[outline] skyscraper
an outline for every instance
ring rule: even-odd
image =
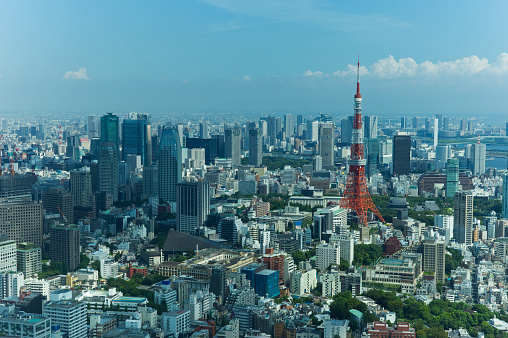
[[[65,219],[70,223],[73,219],[73,199],[71,194],[66,191],[62,188],[50,188],[44,193],[43,200],[43,206],[47,213],[51,213],[58,214],[62,214]]]
[[[101,134],[100,133],[101,142],[111,142],[115,144],[115,148],[118,153],[119,146],[119,117],[111,113],[107,113],[106,115],[101,116],[100,122]]]
[[[409,174],[410,170],[410,161],[411,139],[411,135],[394,135],[393,142],[393,175],[405,175]]]
[[[204,139],[208,139],[210,138],[208,126],[208,122],[206,121],[204,121],[199,124],[199,138]]]
[[[438,126],[438,118],[434,119],[434,127],[433,132],[434,148],[435,150],[438,144],[439,127]]]
[[[418,129],[419,125],[419,117],[415,117],[417,116],[413,117],[413,126],[412,124],[413,129]]]
[[[60,225],[56,225],[51,228],[50,235],[50,256],[52,261],[58,261],[67,265],[73,272],[80,264],[80,254],[79,231],[78,227],[75,225],[69,225],[67,226],[62,224]]]
[[[378,116],[365,116],[364,119],[365,120],[364,127],[364,134],[365,138],[369,139],[378,137]]]
[[[122,126],[122,160],[127,161],[128,155],[141,155],[141,160],[143,165],[151,165],[152,150],[151,141],[151,122],[149,116],[146,114],[139,114],[131,112],[128,118],[124,119]]]
[[[0,233],[7,235],[10,239],[14,240],[18,243],[27,242],[31,242],[40,247],[42,243],[43,227],[42,204],[30,202],[17,202],[13,203],[0,203]]]
[[[91,139],[97,137],[98,137],[98,133],[96,121],[95,116],[92,115],[87,117],[87,128],[88,138]]]
[[[317,121],[309,121],[307,122],[307,126],[306,139],[309,141],[318,141],[319,133],[319,122]]]
[[[408,127],[407,124],[407,117],[401,117],[401,129],[406,129]]]
[[[255,123],[250,123],[249,126],[249,164],[258,167],[262,166],[262,135],[261,130],[257,127]]]
[[[294,126],[293,115],[289,114],[285,114],[287,115],[284,115],[284,130],[286,137],[287,138],[292,137],[294,133]]]
[[[347,144],[351,144],[352,135],[353,127],[353,116],[348,116],[348,118],[341,120],[341,143]],[[363,124],[362,127],[363,129]]]
[[[454,198],[455,194],[459,189],[459,159],[455,158],[451,158],[447,160],[446,171],[446,198]]]
[[[101,144],[99,152],[98,170],[99,178],[99,190],[103,191],[112,196],[114,202],[118,200],[118,169],[119,171],[118,163],[117,148],[113,142],[105,142]]]
[[[505,173],[503,177],[503,185],[502,204],[502,218],[504,219],[508,219],[508,173]]]
[[[70,189],[73,199],[73,206],[92,207],[93,203],[92,178],[90,168],[84,167],[78,170],[74,170],[70,172]]]
[[[443,283],[445,279],[445,268],[446,246],[446,242],[433,239],[427,239],[423,241],[423,269],[426,271],[433,271],[435,275],[435,281]]]
[[[326,169],[332,169],[334,166],[334,127],[333,123],[321,123],[319,130],[319,153],[322,159],[322,166]]]
[[[453,236],[457,243],[471,245],[472,243],[473,217],[473,196],[471,192],[465,191],[455,192],[454,201],[454,236]]]
[[[241,129],[235,126],[234,128],[227,128],[225,131],[225,154],[227,158],[231,158],[231,162],[233,167],[239,166],[241,163]]]
[[[485,174],[485,170],[486,150],[486,144],[480,143],[478,139],[478,143],[475,144],[473,148],[473,175],[481,175]]]
[[[195,234],[196,230],[203,226],[210,212],[210,188],[208,182],[185,182],[177,184],[177,206],[176,210],[177,216],[177,231]]]
[[[20,243],[17,247],[16,253],[17,259],[17,271],[23,272],[25,278],[33,278],[34,274],[42,272],[42,257],[41,248],[35,246],[34,243]]]
[[[165,126],[162,132],[159,145],[159,161],[158,165],[159,169],[159,183],[159,196],[163,201],[172,202],[176,202],[176,185],[182,181],[182,153],[179,133],[177,128]]]

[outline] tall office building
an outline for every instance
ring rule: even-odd
[[[119,149],[119,141],[120,143],[119,136],[120,138],[119,129],[119,117],[111,113],[107,113],[106,115],[101,116],[100,123],[100,132],[101,130],[100,138],[102,143],[107,142],[111,142],[115,144],[116,151],[120,150]]]
[[[436,114],[436,118],[435,118],[438,122],[438,129],[440,130],[442,129],[443,119],[443,115],[441,114]]]
[[[98,130],[95,116],[92,115],[87,117],[87,130],[88,138],[90,139],[98,137]]]
[[[27,199],[31,200],[32,196],[31,191],[32,187],[37,180],[37,176],[30,174],[20,174],[16,173],[13,175],[0,175],[0,199],[4,200],[15,201],[22,201]]]
[[[447,131],[450,130],[450,118],[448,117],[443,117],[442,131],[443,130]]]
[[[321,270],[319,271],[325,272],[331,264],[340,264],[340,249],[338,245],[334,243],[323,243],[316,246],[316,266]]]
[[[436,149],[436,171],[440,171],[445,168],[446,164],[450,154],[450,146],[448,145],[438,145]]]
[[[119,167],[118,163],[117,148],[113,142],[105,142],[100,145],[98,167],[98,175],[99,177],[98,182],[100,191],[103,191],[112,196],[114,202],[118,200],[118,173]]]
[[[249,126],[249,164],[258,167],[262,166],[262,135],[261,130],[257,127],[255,123],[250,123]]]
[[[317,121],[308,121],[307,124],[306,137],[307,141],[318,141],[319,135],[319,122]]]
[[[52,261],[58,261],[66,264],[72,272],[80,265],[80,235],[78,227],[75,225],[67,225],[59,224],[51,227],[50,236],[50,257]]]
[[[341,120],[341,143],[347,144],[351,144],[353,127],[353,116],[348,116],[348,118]]]
[[[154,165],[147,166],[143,166],[143,194],[145,198],[153,197],[158,195],[159,191],[158,178],[159,180],[158,173],[158,166]]]
[[[448,244],[453,237],[454,231],[454,216],[450,215],[435,215],[434,218],[434,226],[440,228],[438,229],[442,229],[442,233],[444,233],[445,239]]]
[[[123,120],[122,127],[122,160],[127,161],[128,155],[137,155],[141,156],[141,161],[143,165],[152,165],[152,153],[151,122],[150,117],[146,114],[140,114],[131,112],[127,118]]]
[[[433,271],[435,275],[435,281],[438,282],[444,283],[445,277],[445,265],[446,249],[446,245],[445,241],[441,241],[434,239],[427,239],[423,241],[423,269],[426,271]]]
[[[239,166],[241,163],[241,129],[236,126],[233,128],[227,128],[225,131],[225,154],[227,158],[231,158],[231,162],[233,167]]]
[[[505,173],[503,176],[503,185],[502,204],[502,218],[504,219],[508,219],[508,173]]]
[[[204,139],[209,139],[210,137],[209,133],[208,122],[206,121],[202,121],[204,122],[200,122],[199,127],[199,138]]]
[[[84,167],[78,170],[74,170],[70,172],[70,191],[72,195],[73,202],[73,206],[90,207],[94,206],[93,205],[92,177],[91,172],[89,167]]]
[[[50,188],[44,193],[43,200],[43,207],[47,213],[60,214],[70,223],[73,219],[73,199],[71,194],[66,191],[62,188]]]
[[[378,116],[365,116],[364,119],[365,120],[364,125],[364,137],[368,139],[375,138],[379,137],[378,136]]]
[[[481,143],[480,144],[478,140],[478,143],[474,144],[473,151],[473,164],[472,162],[473,170],[473,175],[481,175],[485,174],[485,170],[486,150],[486,144]]]
[[[186,182],[177,184],[177,206],[176,210],[177,224],[177,231],[195,234],[196,230],[204,225],[210,212],[210,188],[208,182]]]
[[[460,124],[460,131],[465,132],[467,131],[467,120],[465,119],[461,119]]]
[[[433,137],[434,143],[434,149],[436,149],[438,144],[438,137],[439,133],[438,122],[438,118],[434,119]]]
[[[17,245],[16,255],[17,259],[17,270],[23,273],[26,278],[32,278],[37,273],[42,272],[42,257],[41,248],[37,247],[32,243],[21,243]]]
[[[51,326],[59,326],[64,338],[80,338],[87,337],[87,306],[85,302],[81,302],[65,300],[59,301],[52,301],[44,306],[43,312],[45,316],[51,319]],[[71,292],[70,290],[66,292]]]
[[[181,183],[182,179],[182,148],[178,129],[174,127],[164,127],[160,140],[159,147],[159,152],[158,171],[159,177],[158,181],[159,189],[159,196],[163,201],[172,202],[176,202],[176,188],[178,183]]]
[[[446,171],[446,198],[453,198],[458,190],[459,192],[459,159],[455,158],[451,158],[447,160]]]
[[[319,153],[322,159],[322,166],[326,169],[331,170],[334,166],[334,127],[333,123],[321,123],[319,130]]]
[[[235,216],[230,216],[220,220],[218,227],[218,232],[221,238],[233,244],[237,244],[238,240],[238,233],[239,229],[242,224],[241,220]]]
[[[284,130],[286,138],[289,138],[293,136],[294,132],[294,124],[293,115],[289,114],[285,114],[287,115],[284,115]]]
[[[393,175],[405,175],[409,174],[410,170],[410,161],[411,139],[411,135],[395,135],[393,139]]]
[[[419,117],[413,117],[413,123],[412,125],[413,129],[418,129],[419,125]]]
[[[401,129],[404,129],[408,128],[408,122],[407,124],[408,118],[406,117],[401,117]]]
[[[0,203],[0,232],[18,243],[27,242],[31,242],[40,247],[42,243],[43,227],[43,212],[42,204],[30,202],[18,202],[14,203]]]
[[[473,196],[471,192],[467,191],[462,191],[460,192],[456,192],[454,198],[454,229],[453,227],[454,234],[454,238],[456,242],[461,244],[472,245],[473,215]]]

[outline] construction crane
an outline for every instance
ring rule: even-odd
[[[64,220],[67,225],[69,223],[67,219],[64,215],[60,208],[61,207],[57,207],[59,211],[59,212]]]

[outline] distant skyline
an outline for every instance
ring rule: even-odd
[[[132,110],[149,113],[221,112],[269,113],[274,112],[352,114],[356,59],[359,52],[362,67],[361,90],[364,97],[363,113],[384,116],[447,114],[454,116],[486,116],[502,120],[507,113],[506,94],[508,87],[508,48],[503,45],[508,24],[504,17],[508,9],[508,3],[501,1],[482,3],[475,1],[380,2],[376,1],[348,2],[300,0],[260,0],[254,1],[216,0],[190,1],[110,2],[27,1],[21,2],[0,1],[0,112],[37,111],[96,113],[110,111],[121,115]]]

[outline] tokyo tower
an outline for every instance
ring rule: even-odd
[[[349,171],[345,191],[339,205],[341,208],[348,209],[355,212],[358,218],[358,224],[361,226],[367,226],[368,218],[367,214],[369,209],[384,223],[384,220],[371,198],[368,190],[365,172],[366,159],[364,157],[363,134],[363,130],[361,112],[361,107],[362,97],[360,93],[359,72],[359,61],[358,59],[357,78],[357,91],[354,97],[355,104],[355,108],[352,132],[351,153],[349,164]]]

